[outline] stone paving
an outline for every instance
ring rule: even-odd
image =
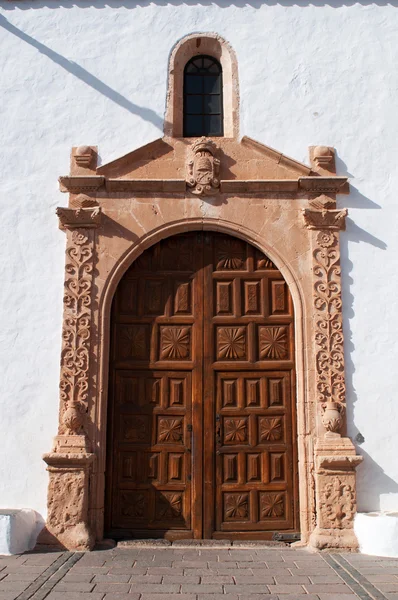
[[[205,547],[173,546],[168,547],[148,546],[100,550],[89,553],[56,552],[30,553],[9,557],[0,555],[0,600],[234,600],[336,600],[398,600],[398,560],[354,554],[311,553],[304,549],[276,548],[260,546],[247,547],[233,546]]]

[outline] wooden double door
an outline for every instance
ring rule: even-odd
[[[294,354],[294,325],[292,300],[282,275],[265,255],[239,239],[213,232],[193,232],[165,239],[143,253],[125,274],[116,291],[112,312],[106,496],[106,534],[115,538],[132,537],[267,539],[276,531],[298,531],[298,506]]]

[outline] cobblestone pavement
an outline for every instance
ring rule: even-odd
[[[0,556],[0,600],[233,600],[335,600],[386,600],[398,600],[398,559],[380,558],[357,554],[312,554],[305,550],[285,547],[267,548],[263,546],[243,547],[173,547],[136,547],[80,553],[65,552],[31,553],[10,557]]]

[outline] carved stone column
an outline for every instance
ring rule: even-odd
[[[302,209],[306,227],[312,230],[312,252],[313,260],[315,359],[316,382],[318,413],[318,434],[314,450],[316,512],[316,527],[310,538],[310,544],[317,549],[332,548],[355,550],[358,545],[353,529],[353,521],[356,510],[356,485],[355,468],[362,461],[362,457],[356,455],[355,447],[349,438],[345,437],[346,427],[344,359],[339,230],[344,229],[347,210],[337,210],[334,198],[324,195],[312,200],[309,209]]]
[[[49,477],[47,530],[56,541],[69,550],[87,550],[92,548],[95,540],[88,527],[88,497],[90,472],[94,457],[87,434],[88,397],[90,385],[90,352],[92,325],[92,287],[95,247],[95,228],[99,226],[101,214],[95,200],[86,197],[79,203],[79,199],[74,198],[72,204],[73,208],[61,208],[57,209],[61,229],[65,230],[67,239],[64,290],[64,306],[61,359],[60,392],[60,408],[58,434],[55,438],[52,451],[43,457],[48,466]]]

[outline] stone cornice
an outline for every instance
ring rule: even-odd
[[[363,457],[360,455],[346,456],[340,455],[333,455],[329,456],[317,456],[317,464],[319,469],[346,470],[346,469],[350,470],[357,467],[363,460]]]
[[[79,467],[90,464],[94,461],[95,457],[95,453],[63,453],[51,452],[43,455],[43,459],[49,467],[66,467],[68,468]]]
[[[349,193],[348,182],[348,178],[336,176],[328,177],[312,177],[300,177],[300,188],[309,192],[324,193],[332,193],[347,194]]]
[[[174,179],[170,180],[131,179],[106,179],[105,184],[106,190],[109,192],[151,192],[174,193],[184,193],[186,189],[186,184],[185,180],[180,180]]]
[[[347,177],[330,177],[308,176],[294,179],[248,180],[220,180],[220,193],[251,193],[274,192],[296,192],[329,193],[349,194]],[[171,193],[185,193],[187,189],[186,181],[182,179],[115,179],[102,176],[67,176],[59,178],[61,192],[81,193],[97,191],[104,186],[108,192],[148,192]]]
[[[59,176],[60,192],[80,193],[89,192],[94,192],[103,186],[106,178],[102,176],[92,175],[86,176]]]
[[[250,193],[273,192],[286,192],[290,193],[299,191],[299,180],[293,180],[287,179],[285,180],[222,180],[220,186],[221,193]]]

